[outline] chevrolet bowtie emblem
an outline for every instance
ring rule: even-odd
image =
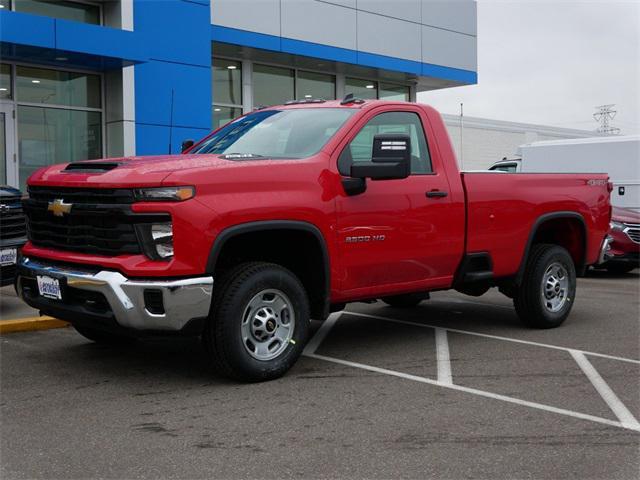
[[[56,199],[48,203],[48,211],[52,212],[54,216],[63,216],[64,214],[68,214],[71,210],[73,204],[69,203],[65,203],[63,199]]]

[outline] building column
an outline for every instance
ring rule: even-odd
[[[200,139],[210,131],[211,125],[212,86],[210,0],[134,0],[134,30],[142,34],[149,49],[150,61],[135,65],[135,151],[139,155],[179,153],[183,139]]]

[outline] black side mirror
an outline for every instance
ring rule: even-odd
[[[181,152],[183,152],[183,153],[194,145],[195,141],[191,139],[187,139],[182,142]]]
[[[351,165],[351,177],[358,178],[370,178],[374,180],[395,179],[402,179],[408,177],[410,173],[411,163],[411,147],[410,136],[403,134],[379,134],[374,136],[373,143],[372,158],[372,162],[356,162]]]

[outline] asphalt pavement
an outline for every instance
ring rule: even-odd
[[[452,292],[433,293],[432,299],[408,311],[377,304],[354,304],[322,325],[314,321],[315,338],[296,366],[282,380],[246,385],[227,381],[210,372],[198,341],[187,339],[156,339],[120,347],[100,346],[89,342],[69,328],[1,336],[0,404],[1,422],[0,477],[8,478],[519,478],[637,479],[640,471],[640,407],[640,276],[637,272],[617,277],[598,272],[580,280],[576,302],[570,318],[557,330],[532,330],[521,327],[509,300],[495,291],[477,299]]]

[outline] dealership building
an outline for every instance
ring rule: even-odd
[[[0,0],[0,182],[24,188],[27,177],[41,166],[90,158],[177,153],[184,138],[199,138],[234,117],[260,106],[307,98],[341,99],[347,92],[366,99],[415,100],[417,92],[476,83],[476,3],[471,0],[139,0],[84,1]]]

